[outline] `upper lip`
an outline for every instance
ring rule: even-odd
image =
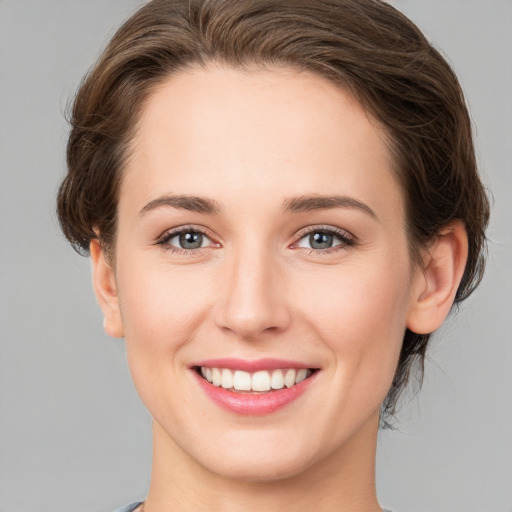
[[[209,359],[200,361],[192,365],[192,367],[224,368],[234,370],[240,370],[248,372],[255,372],[261,370],[272,370],[289,368],[302,369],[312,369],[316,367],[301,362],[290,360],[271,358],[263,358],[252,360],[248,360],[236,358],[218,358],[216,359]]]

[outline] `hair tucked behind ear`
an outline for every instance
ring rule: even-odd
[[[270,65],[281,64],[315,72],[352,93],[369,113],[384,126],[397,177],[404,193],[408,234],[413,257],[451,221],[459,218],[466,226],[469,242],[469,255],[464,275],[456,296],[457,303],[466,298],[480,281],[484,268],[485,230],[489,214],[488,200],[477,173],[469,116],[459,84],[451,68],[411,21],[388,4],[374,0],[153,0],[140,9],[118,31],[78,91],[73,108],[67,154],[68,173],[61,186],[58,198],[58,214],[64,234],[77,250],[87,252],[90,241],[100,233],[102,245],[111,251],[115,243],[118,193],[124,165],[130,153],[130,145],[144,101],[156,85],[183,68],[217,62],[238,68],[251,64]],[[393,413],[399,393],[407,381],[412,363],[417,360],[423,365],[428,336],[406,331],[394,381],[383,408],[384,416]]]

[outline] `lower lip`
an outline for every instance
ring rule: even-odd
[[[263,415],[272,413],[292,403],[305,393],[315,378],[318,372],[313,373],[310,377],[291,387],[262,393],[240,393],[229,391],[221,387],[215,386],[200,376],[194,371],[199,384],[208,396],[213,401],[225,409],[238,414],[245,415]]]

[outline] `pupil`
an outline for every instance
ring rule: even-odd
[[[180,246],[185,249],[194,249],[202,247],[203,236],[201,233],[193,232],[181,233],[179,237]]]
[[[309,238],[311,247],[315,249],[326,249],[332,247],[333,241],[333,236],[329,234],[325,233],[320,233],[316,232],[318,233],[311,234]]]

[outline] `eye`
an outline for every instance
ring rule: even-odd
[[[309,229],[306,233],[303,232],[301,237],[297,243],[293,246],[301,248],[310,249],[313,251],[331,252],[329,250],[333,250],[345,248],[345,247],[354,245],[355,242],[353,238],[344,231],[334,228],[317,228]]]
[[[183,249],[195,249],[203,247],[204,242],[206,238],[202,233],[189,231],[187,232],[183,232],[176,235],[169,239],[168,244],[171,245],[177,245]]]
[[[165,249],[183,253],[191,252],[200,249],[217,245],[212,240],[207,234],[193,227],[182,227],[166,233],[158,240],[157,244],[164,246]]]

